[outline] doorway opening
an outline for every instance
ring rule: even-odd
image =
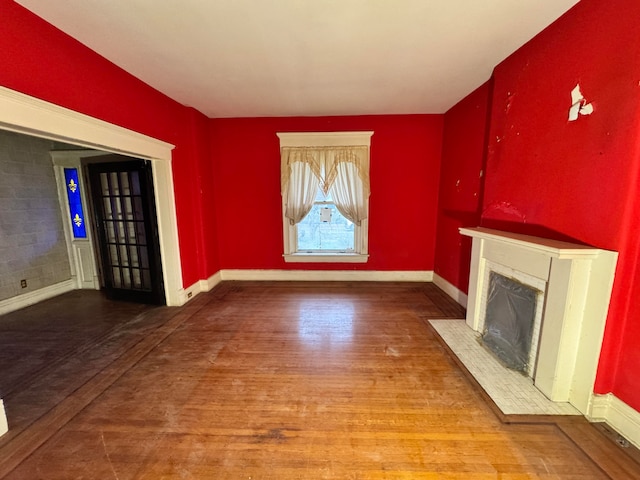
[[[0,128],[7,130],[106,152],[120,154],[150,161],[158,228],[158,246],[160,253],[164,294],[167,305],[176,306],[186,303],[186,296],[182,284],[181,264],[178,239],[176,214],[171,164],[172,145],[136,132],[99,120],[5,88],[0,86]]]

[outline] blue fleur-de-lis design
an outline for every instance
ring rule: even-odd
[[[79,228],[82,224],[83,222],[80,216],[76,212],[76,214],[73,219],[74,224]]]

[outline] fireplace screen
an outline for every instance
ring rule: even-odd
[[[495,272],[490,272],[489,287],[487,298],[484,331],[482,338],[483,343],[509,368],[527,373],[532,340],[532,334],[535,317],[537,290]]]

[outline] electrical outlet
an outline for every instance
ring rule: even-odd
[[[20,282],[21,289],[22,288],[26,288],[27,286],[27,281],[26,279],[22,279]]]

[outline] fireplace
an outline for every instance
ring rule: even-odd
[[[591,401],[617,257],[617,253],[587,246],[482,228],[461,228],[460,233],[473,238],[472,256],[466,322],[467,326],[484,335],[493,320],[492,316],[502,314],[492,311],[490,292],[493,278],[502,277],[533,292],[526,295],[535,297],[534,305],[527,314],[533,317],[529,330],[524,329],[531,343],[527,351],[523,373],[531,377],[535,386],[547,397],[554,402],[569,402],[581,412],[587,414]]]
[[[484,327],[481,336],[482,342],[508,368],[525,373],[532,377],[536,354],[536,346],[533,340],[533,333],[536,326],[536,310],[541,300],[539,291],[514,279],[500,274],[495,271],[491,271],[488,286]]]

